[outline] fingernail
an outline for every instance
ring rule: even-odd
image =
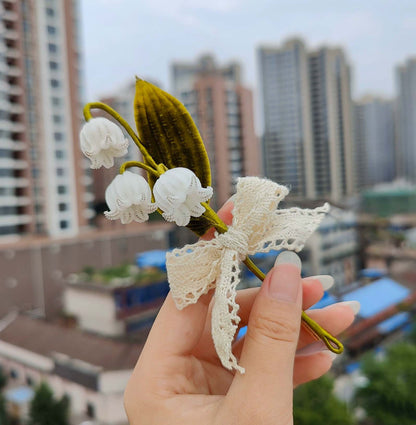
[[[275,262],[275,266],[282,264],[292,264],[296,266],[300,271],[301,269],[301,261],[298,255],[292,251],[284,251],[278,255]]]
[[[234,203],[236,196],[236,194],[233,194],[232,196],[225,201],[224,205],[229,204],[227,203],[232,202]]]
[[[330,357],[331,361],[333,361],[337,358],[339,354],[332,352],[328,350],[327,351],[325,354],[326,354]]]
[[[288,271],[279,271],[279,268],[275,268],[272,273],[268,289],[270,297],[279,300],[286,301],[292,303],[296,302],[298,296],[300,284],[300,276],[301,262],[299,257],[294,252],[288,251],[284,251],[276,258],[275,266],[280,266],[286,264],[295,265],[299,271],[298,277],[294,276]]]
[[[356,315],[357,315],[360,310],[360,302],[356,301],[357,300],[353,300],[351,301],[346,301],[338,303],[341,305],[345,305],[349,306],[352,310],[355,316]]]
[[[319,275],[315,276],[312,276],[304,279],[307,280],[319,280],[319,281],[321,284],[324,291],[325,291],[331,288],[334,284],[334,279],[332,276],[328,275]]]
[[[317,341],[315,342],[310,344],[296,351],[296,356],[299,357],[309,356],[318,353],[320,353],[328,351],[325,345],[322,341]]]

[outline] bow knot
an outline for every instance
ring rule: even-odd
[[[300,251],[306,240],[316,228],[329,208],[328,204],[313,210],[294,208],[283,210],[277,210],[278,203],[288,194],[288,189],[269,180],[254,177],[245,177],[238,180],[233,212],[233,221],[227,232],[220,234],[216,233],[216,237],[209,241],[201,240],[195,244],[176,249],[166,255],[166,263],[171,293],[176,305],[180,309],[197,302],[200,296],[215,288],[212,313],[212,336],[217,353],[224,367],[230,370],[234,369],[243,373],[244,369],[238,365],[237,359],[232,352],[232,345],[239,320],[237,313],[239,307],[236,301],[236,288],[239,282],[239,262],[249,254],[286,249]]]
[[[239,253],[242,260],[246,257],[248,253],[248,247],[249,239],[247,234],[243,231],[234,227],[230,227],[226,233],[220,234],[216,236],[217,240],[218,240],[219,244],[228,249],[230,249]]]

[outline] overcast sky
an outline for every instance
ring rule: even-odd
[[[110,93],[134,78],[135,74],[159,81],[166,90],[170,89],[169,66],[172,60],[193,60],[202,53],[213,52],[221,64],[235,58],[242,62],[245,83],[254,89],[257,85],[257,69],[255,49],[262,43],[279,44],[286,38],[296,35],[304,38],[308,46],[312,48],[323,44],[344,46],[353,70],[353,93],[355,97],[371,92],[391,97],[395,91],[394,68],[408,57],[416,54],[416,0],[179,0],[81,0],[82,37],[85,65],[86,101],[96,100],[100,95]]]

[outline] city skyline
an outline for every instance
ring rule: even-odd
[[[189,4],[185,1],[167,2],[163,0],[139,3],[126,0],[110,1],[106,0],[83,0],[81,4],[82,16],[82,41],[86,64],[85,80],[87,84],[86,100],[93,100],[117,89],[137,74],[145,78],[151,77],[160,82],[165,90],[171,90],[169,67],[174,60],[188,61],[207,52],[214,53],[220,63],[236,60],[242,63],[244,69],[243,82],[258,91],[258,68],[254,51],[261,44],[279,45],[286,39],[295,36],[305,39],[309,49],[315,49],[321,45],[340,46],[346,50],[347,58],[354,68],[353,81],[353,98],[370,93],[391,97],[396,91],[394,69],[406,59],[416,53],[411,41],[416,34],[416,3],[402,0],[399,7],[372,1],[365,3],[354,1],[334,6],[322,1],[310,3],[303,1],[283,5],[265,0],[254,2],[231,1],[224,4],[218,1],[208,2],[201,0]],[[103,23],[107,26],[112,26],[112,31],[103,32]],[[123,45],[124,49],[117,49],[117,45]]]

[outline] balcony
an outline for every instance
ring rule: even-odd
[[[21,188],[28,187],[29,185],[29,180],[25,178],[18,178],[6,177],[4,178],[0,178],[0,185],[1,187],[10,188]]]
[[[27,162],[22,160],[16,160],[9,158],[0,158],[0,168],[14,169],[15,170],[22,169],[26,169],[28,166]]]
[[[10,76],[15,77],[20,77],[22,74],[22,70],[19,68],[15,66],[8,66],[7,74]]]
[[[12,102],[9,107],[9,112],[15,114],[20,114],[24,112],[24,109],[22,105],[17,103],[13,104]]]
[[[5,39],[8,40],[14,40],[14,41],[19,39],[19,34],[16,30],[6,29],[3,34]]]
[[[10,47],[6,49],[5,50],[5,55],[7,58],[16,59],[20,57],[21,56],[19,51],[16,48]]]
[[[29,215],[4,215],[0,217],[0,226],[7,226],[18,225],[27,224],[31,222],[33,218]]]
[[[13,85],[14,86],[9,86],[8,90],[9,94],[13,95],[17,95],[18,96],[22,94],[23,93],[23,89],[19,86]]]
[[[6,196],[0,196],[0,207],[4,207],[7,206],[12,207],[17,206],[15,207],[21,206],[25,206],[30,204],[30,200],[28,197]]]
[[[5,21],[16,21],[17,19],[17,13],[13,11],[7,10],[5,11],[4,11],[2,15],[2,19]]]

